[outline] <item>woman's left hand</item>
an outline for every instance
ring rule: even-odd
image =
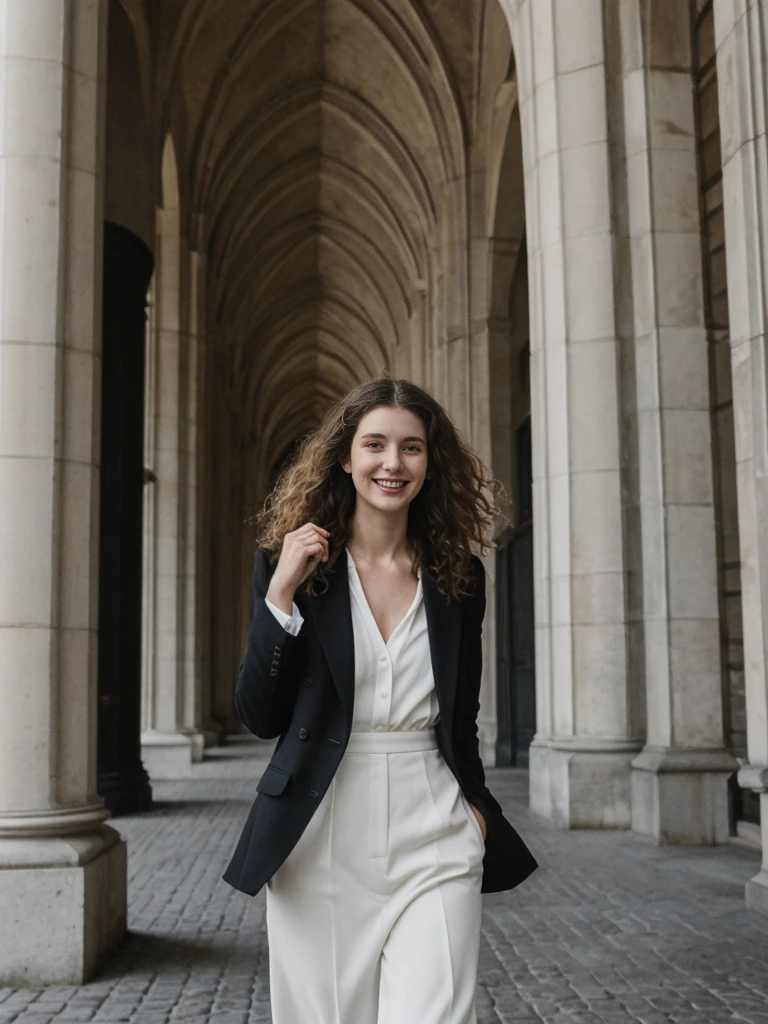
[[[485,819],[481,812],[470,802],[470,806],[478,822],[483,839],[485,841],[487,834],[487,827]]]

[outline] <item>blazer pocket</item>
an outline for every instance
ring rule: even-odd
[[[286,787],[291,777],[291,773],[270,763],[267,767],[257,785],[257,792],[273,796],[278,796],[282,794]]]

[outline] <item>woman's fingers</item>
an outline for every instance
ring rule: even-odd
[[[302,526],[297,529],[293,534],[297,534],[303,531],[310,530],[315,530],[327,536],[331,536],[330,535],[329,531],[311,522],[307,522]]]
[[[304,524],[296,530],[286,534],[275,575],[286,587],[290,587],[294,591],[310,574],[320,561],[328,561],[330,532],[310,522]]]
[[[297,541],[300,548],[305,554],[310,553],[314,554],[319,549],[324,560],[328,555],[328,543],[325,538],[316,533],[308,533]]]
[[[307,544],[304,549],[306,555],[315,560],[319,560],[320,558],[325,556],[326,548],[322,543],[319,542],[315,543]]]
[[[308,524],[313,530],[312,536],[322,543],[324,550],[324,556],[327,561],[329,554],[329,543],[330,533],[326,530],[313,524]]]
[[[319,540],[324,544],[325,554],[325,559],[329,558],[329,550],[328,541],[330,537],[329,531],[310,522],[305,524],[296,531],[286,537],[294,537],[304,543]]]
[[[297,587],[311,573],[320,561],[328,560],[329,554],[328,532],[312,524],[308,523],[290,534],[286,535],[283,548],[286,573],[296,580]]]

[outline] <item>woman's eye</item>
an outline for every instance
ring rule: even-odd
[[[408,445],[404,447],[410,452],[416,454],[420,453],[421,449],[415,445]],[[374,442],[376,441],[366,443],[365,447],[371,448],[375,446],[377,447],[381,447],[380,442]]]

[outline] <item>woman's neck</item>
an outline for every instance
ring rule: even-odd
[[[352,552],[353,556],[367,563],[380,563],[395,562],[404,558],[411,558],[410,544],[407,532],[408,519],[407,508],[403,510],[404,514],[396,516],[367,507],[357,506],[350,523],[349,539],[347,545]]]

